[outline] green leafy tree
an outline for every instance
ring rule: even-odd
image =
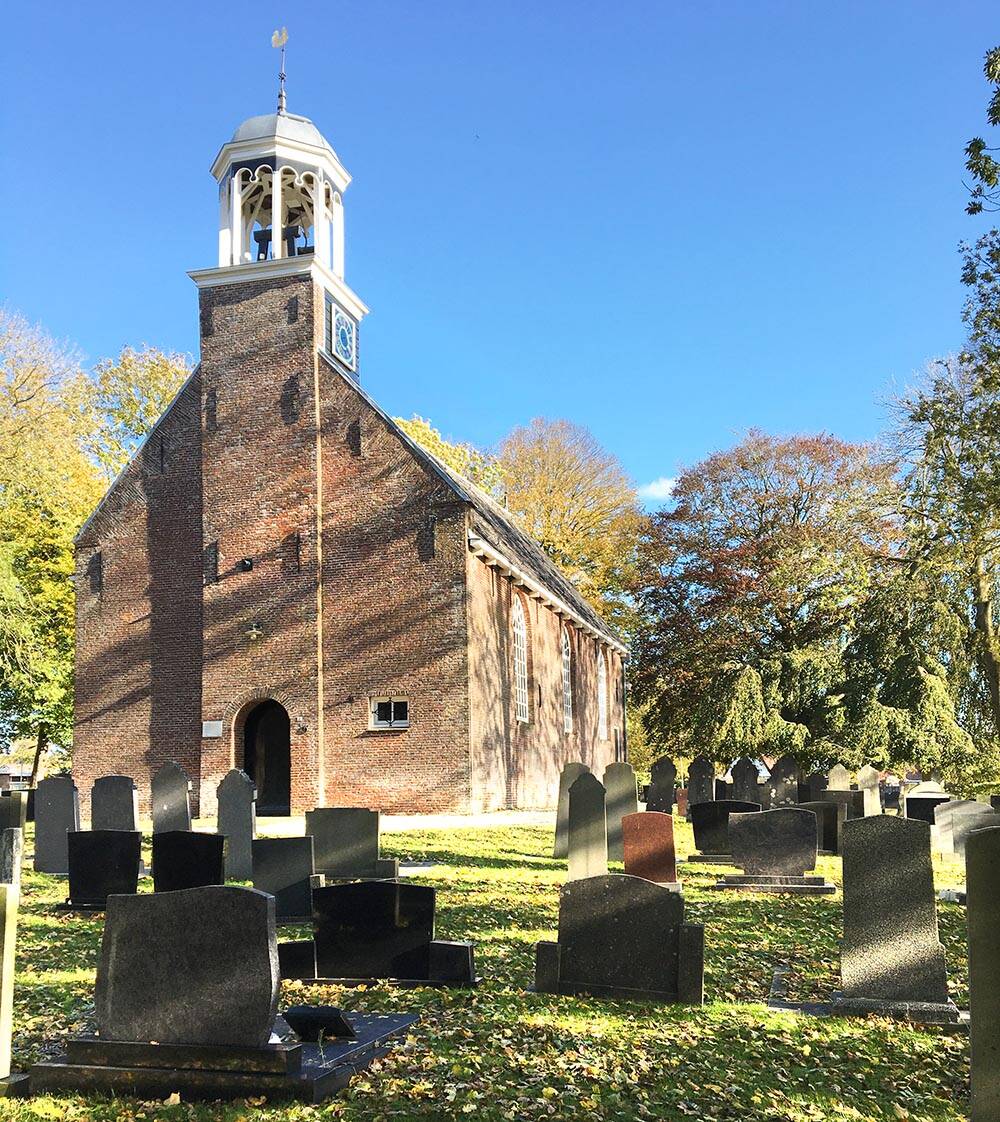
[[[988,147],[983,137],[973,137],[966,146],[966,169],[974,182],[970,189],[970,199],[967,205],[967,212],[974,215],[984,211],[1000,209],[1000,165],[991,153],[997,149]],[[1000,46],[987,51],[983,67],[984,76],[993,89],[987,105],[987,121],[992,128],[1000,124]]]

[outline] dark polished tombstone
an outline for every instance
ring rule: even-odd
[[[759,803],[739,800],[717,800],[710,802],[697,804],[691,808],[690,815],[698,855],[692,855],[689,860],[701,861],[716,859],[725,858],[725,863],[732,863],[728,825],[731,814],[760,812],[762,807]]]
[[[343,808],[324,807],[305,812],[305,834],[313,837],[316,872],[330,878],[391,878],[398,875],[398,860],[379,858],[380,832],[380,813],[376,810],[355,807]]]
[[[191,830],[191,816],[190,801],[191,781],[184,771],[175,761],[168,761],[153,775],[151,783],[153,833],[187,831]]]
[[[755,763],[747,757],[743,756],[734,763],[731,770],[733,785],[733,799],[739,801],[761,803],[758,793],[760,786],[758,769]]]
[[[828,855],[839,855],[842,851],[842,833],[846,817],[846,804],[821,800],[812,802],[801,802],[798,808],[815,812],[817,818],[818,846],[820,851]]]
[[[131,777],[119,775],[109,775],[98,778],[94,783],[91,790],[91,830],[96,831],[114,830],[127,831],[139,830],[138,795],[137,786]]]
[[[557,801],[556,824],[553,854],[554,859],[565,859],[568,854],[569,789],[579,776],[589,772],[589,767],[576,761],[564,765],[560,774]]]
[[[812,802],[821,801],[822,794],[828,787],[828,778],[827,774],[821,771],[817,771],[805,776],[804,785],[807,790],[805,797],[801,801],[807,801]]]
[[[714,801],[714,787],[715,767],[713,763],[703,756],[697,756],[689,764],[687,786],[689,811],[692,806],[702,802]]]
[[[819,876],[806,875],[807,871],[816,868],[818,829],[816,813],[796,807],[784,807],[758,813],[732,814],[729,820],[729,834],[734,865],[744,870],[742,874],[724,876],[714,887],[718,889],[735,889],[802,894],[832,894],[836,887]]]
[[[801,776],[799,765],[793,757],[786,755],[777,760],[770,774],[767,784],[770,795],[770,800],[769,804],[772,809],[796,804],[798,800],[798,787]]]
[[[669,886],[678,886],[672,815],[662,812],[646,811],[625,816],[622,820],[624,859],[624,870],[626,874]]]
[[[905,817],[933,824],[935,807],[951,800],[951,795],[942,789],[937,781],[932,780],[921,782],[906,792],[904,796]]]
[[[275,1017],[279,982],[273,898],[250,888],[216,886],[152,895],[110,897],[98,970],[95,1001],[98,1035],[68,1038],[64,1054],[33,1066],[30,1076],[32,1093],[70,1090],[133,1095],[149,1100],[180,1094],[186,1099],[296,1099],[313,1104],[342,1089],[353,1074],[384,1053],[384,1043],[413,1024],[417,1017],[350,1012],[346,1036],[310,1043],[295,1041],[284,1019]]]
[[[111,830],[72,831],[68,834],[69,894],[67,904],[69,908],[96,911],[105,910],[108,895],[128,895],[137,893],[141,864],[141,834],[137,831]]]
[[[36,789],[35,806],[35,840],[34,871],[65,875],[68,871],[68,832],[80,829],[79,799],[77,789],[70,776],[55,776],[40,781]]]
[[[611,764],[605,769],[603,781],[606,793],[607,851],[609,860],[622,861],[624,856],[621,823],[624,816],[638,813],[637,785],[634,771],[628,762],[617,761]]]
[[[609,875],[568,882],[560,891],[558,942],[539,942],[536,947],[536,991],[700,1004],[703,999],[703,927],[685,923],[683,895],[646,880],[626,875]]]
[[[672,759],[662,756],[651,765],[651,778],[646,805],[646,811],[671,814],[675,800],[676,776],[676,767]]]
[[[257,838],[252,842],[253,874],[253,887],[275,896],[276,916],[277,922],[312,922],[312,890],[315,883],[318,888],[321,877],[316,879],[312,836]]]
[[[604,787],[595,776],[588,772],[578,777],[570,788],[569,797],[568,832],[568,879],[581,879],[607,873],[607,828]]]
[[[252,844],[256,827],[255,806],[256,792],[253,782],[247,774],[240,769],[232,769],[224,776],[217,789],[217,832],[226,837],[226,878],[232,880],[250,880],[253,875]]]
[[[977,831],[968,838],[966,847],[967,924],[968,930],[969,1028],[971,1060],[971,1122],[995,1122],[1000,1116],[1000,1036],[997,1031],[1000,1020],[1000,925],[997,921],[997,901],[1000,897],[1000,828],[993,827]]]
[[[225,856],[226,840],[224,835],[183,831],[154,832],[152,842],[153,884],[154,892],[169,892],[208,886],[216,886],[225,884]]]
[[[824,801],[844,806],[846,820],[864,817],[864,792],[854,790],[826,789],[820,793],[820,801]]]
[[[11,829],[25,829],[27,821],[27,805],[28,799],[27,792],[21,791],[9,791],[0,798],[0,830]]]
[[[925,823],[893,816],[875,815],[847,822],[844,831],[843,874],[843,911],[844,935],[841,947],[842,991],[834,997],[833,1012],[888,1015],[920,1021],[957,1022],[958,1010],[949,999],[944,951],[939,941],[930,842],[930,827]]]

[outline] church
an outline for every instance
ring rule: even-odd
[[[312,121],[287,111],[282,91],[277,113],[249,118],[221,148],[210,170],[218,184],[218,264],[189,273],[199,292],[200,362],[77,536],[74,777],[85,799],[94,779],[109,772],[133,776],[148,814],[151,775],[169,759],[178,762],[193,780],[193,801],[203,815],[214,811],[216,785],[229,768],[242,767],[257,783],[259,813],[281,815],[325,805],[369,806],[396,813],[469,812],[554,806],[562,764],[580,759],[597,772],[624,755],[624,646],[571,582],[501,506],[410,439],[365,391],[361,376],[362,324],[368,308],[345,282],[344,196],[351,177]]]

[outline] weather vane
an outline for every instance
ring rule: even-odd
[[[282,27],[280,31],[276,30],[272,33],[271,42],[273,48],[280,48],[281,54],[279,75],[278,114],[286,114],[285,71],[285,46],[288,40],[287,28]]]

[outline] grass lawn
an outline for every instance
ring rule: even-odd
[[[0,1100],[0,1119],[235,1120],[328,1118],[357,1119],[654,1119],[964,1119],[968,1089],[967,1038],[931,1030],[918,1031],[879,1019],[819,1019],[767,1010],[765,1004],[775,964],[788,961],[790,1000],[823,1000],[837,987],[841,894],[831,897],[770,897],[705,891],[716,876],[710,866],[681,866],[689,918],[706,926],[706,1003],[703,1009],[529,994],[535,941],[555,936],[558,890],[566,865],[551,858],[551,835],[544,828],[522,827],[440,830],[383,835],[384,854],[436,863],[418,881],[438,888],[438,937],[474,939],[482,985],[477,991],[397,990],[375,984],[364,991],[283,986],[282,1004],[326,1001],[352,1008],[417,1011],[423,1018],[406,1042],[355,1080],[347,1094],[320,1107],[280,1106],[254,1100],[233,1104],[176,1104],[76,1097]],[[50,905],[65,897],[65,880],[27,872],[23,887],[15,998],[14,1066],[23,1067],[43,1055],[47,1043],[91,1025],[93,979],[103,919],[60,915]],[[966,1006],[964,908],[938,904],[954,999]],[[938,887],[957,886],[963,878],[959,862],[935,860]],[[819,871],[839,883],[839,860],[822,857]],[[690,826],[678,822],[680,852],[692,849]]]

